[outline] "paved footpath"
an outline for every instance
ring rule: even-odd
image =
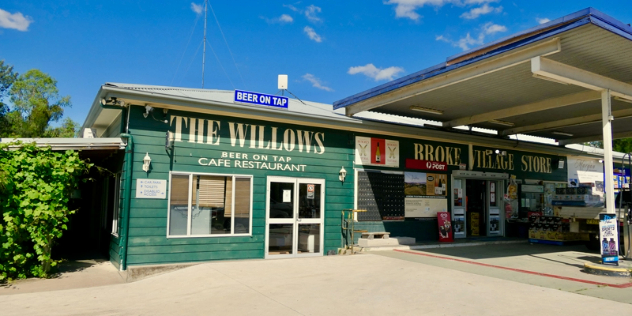
[[[171,315],[180,314],[231,315],[536,315],[595,315],[605,313],[616,315],[632,315],[632,305],[481,275],[379,255],[365,254],[350,256],[340,256],[279,260],[256,260],[206,263],[132,283],[80,289],[0,296],[1,315]]]

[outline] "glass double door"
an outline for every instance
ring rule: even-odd
[[[492,180],[466,179],[454,179],[453,184],[454,191],[452,197],[453,202],[452,207],[453,213],[452,218],[455,238],[460,238],[486,236],[504,236],[504,214],[500,211],[503,209],[504,181]]]
[[[322,256],[323,246],[324,191],[325,183],[323,179],[294,178],[284,177],[268,177],[267,184],[266,239],[265,258],[278,258],[302,256]]]

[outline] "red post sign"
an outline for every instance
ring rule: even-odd
[[[411,169],[427,170],[438,171],[447,171],[447,163],[443,162],[430,161],[424,160],[406,159],[406,168]]]
[[[451,224],[450,213],[448,212],[437,212],[438,221],[439,235],[439,242],[454,242],[453,237]]]

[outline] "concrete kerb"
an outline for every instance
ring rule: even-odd
[[[619,277],[629,278],[632,277],[632,268],[628,266],[626,267],[621,267],[609,266],[591,263],[584,263],[584,272],[591,274],[604,276]]]
[[[368,247],[362,248],[362,252],[386,251],[399,250],[418,250],[429,249],[444,248],[461,247],[480,246],[491,245],[506,244],[510,244],[527,243],[529,240],[502,240],[500,241],[484,241],[478,242],[456,243],[443,243],[420,245],[401,246],[383,247]]]
[[[194,262],[192,263],[163,264],[157,265],[150,265],[132,266],[128,266],[126,271],[119,271],[119,273],[123,278],[127,282],[132,282],[140,280],[148,277],[166,273],[201,264],[207,262]]]

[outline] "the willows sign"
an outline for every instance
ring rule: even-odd
[[[174,134],[174,141],[202,144],[221,151],[213,157],[201,157],[198,161],[199,165],[237,168],[304,172],[307,164],[299,164],[295,162],[292,156],[300,153],[310,155],[321,155],[326,152],[324,132],[317,132],[304,129],[289,128],[277,126],[242,123],[225,120],[218,120],[172,115],[170,119],[170,127]]]

